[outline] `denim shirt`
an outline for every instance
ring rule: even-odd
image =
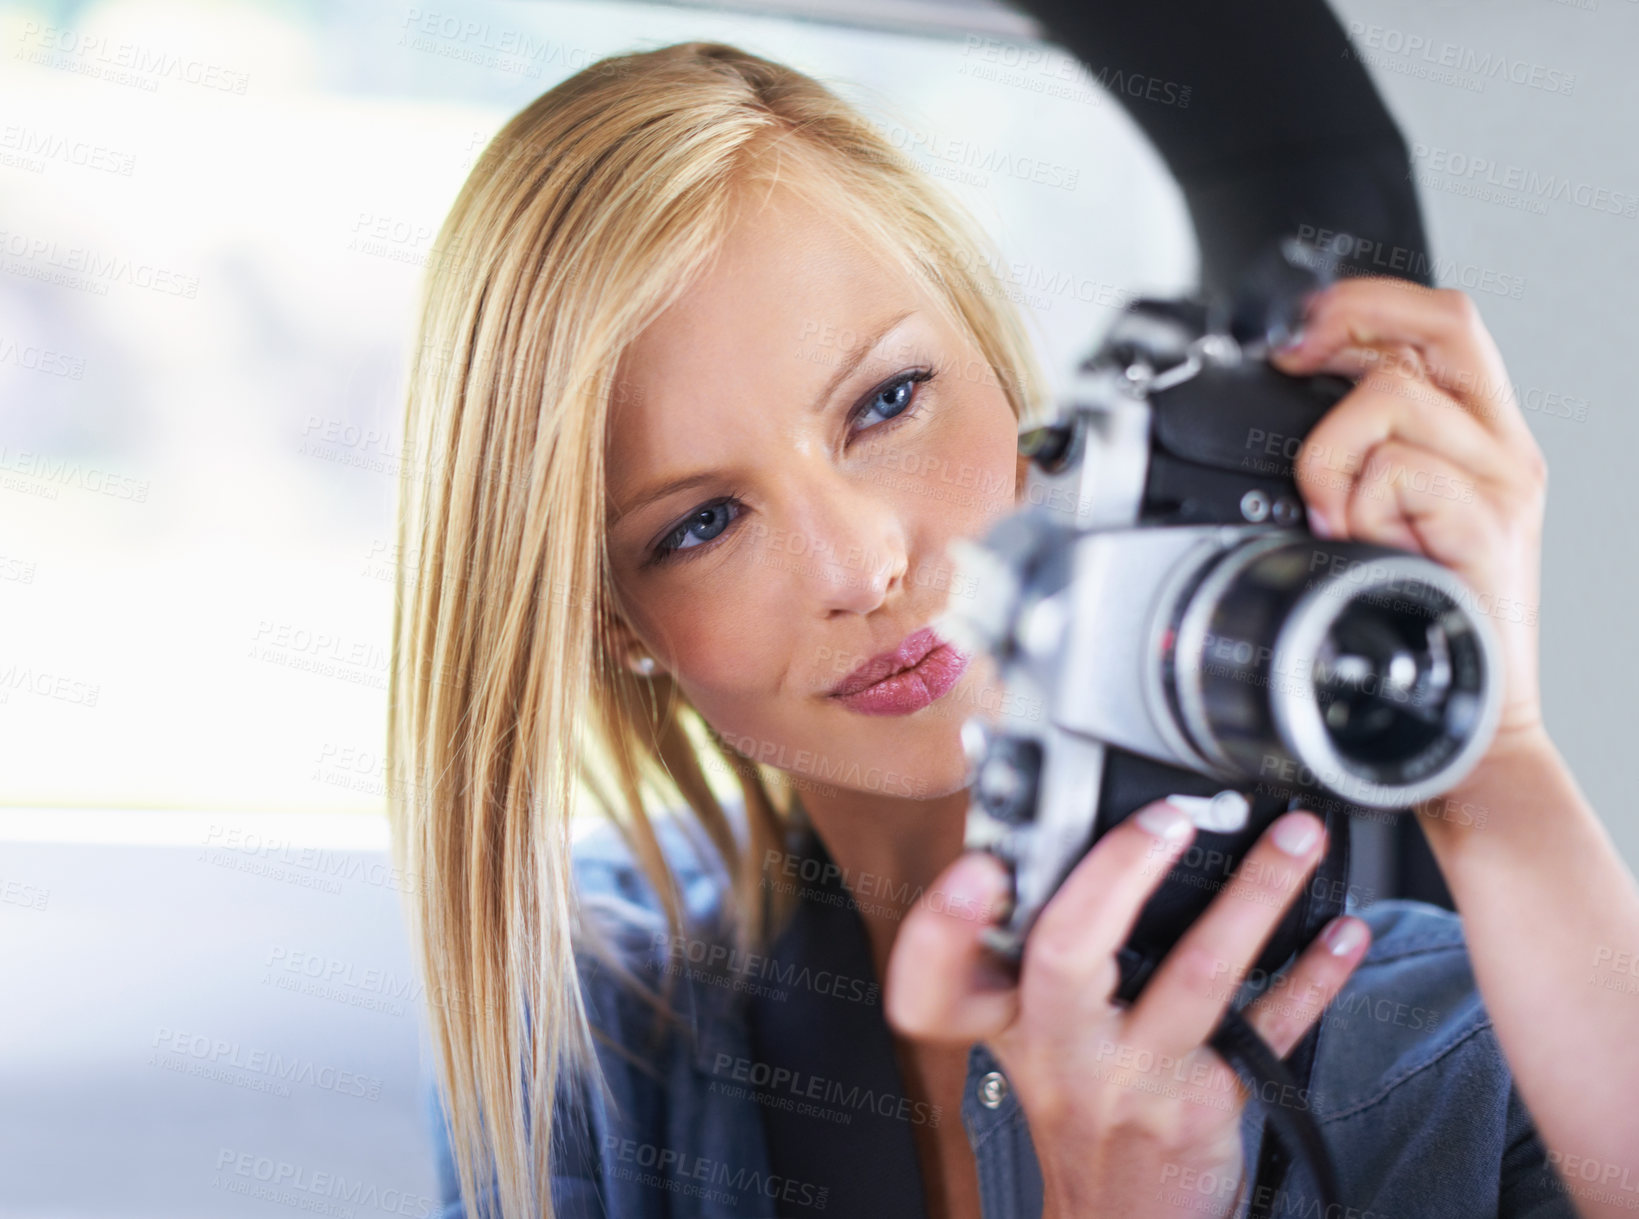
[[[927,1214],[913,1128],[953,1118],[904,1093],[858,906],[812,830],[796,830],[772,882],[800,890],[798,910],[765,955],[737,962],[721,939],[697,932],[672,940],[658,902],[612,826],[600,824],[575,844],[575,868],[582,907],[608,917],[623,958],[654,985],[661,970],[676,974],[673,1006],[684,1022],[651,1042],[652,1013],[589,955],[581,957],[581,981],[592,1022],[627,1053],[597,1046],[617,1106],[586,1090],[559,1096],[551,1194],[562,1219],[759,1219],[766,1216],[913,1219]],[[1251,1096],[1240,1118],[1246,1181],[1252,1181],[1268,1104],[1296,1104],[1314,1116],[1337,1171],[1340,1207],[1325,1213],[1302,1161],[1292,1165],[1269,1213],[1318,1219],[1573,1219],[1576,1214],[1516,1091],[1474,983],[1457,915],[1424,903],[1386,899],[1355,911],[1373,930],[1370,951],[1323,1016],[1309,1085],[1296,1096]],[[996,1058],[980,1043],[971,1046],[959,1117],[975,1157],[984,1219],[1040,1219],[1043,1184],[1025,1116]],[[698,833],[679,819],[656,818],[656,827],[698,928],[715,926],[725,885]],[[1156,1198],[1221,1216],[1240,1192],[1237,1216],[1248,1213],[1249,1189],[1169,1169],[1155,1182]],[[445,1219],[465,1219],[435,1085],[423,1083],[438,1163]],[[1198,1081],[1143,1063],[1142,1087],[1183,1087]],[[1233,1001],[1240,1008],[1259,992],[1249,981]]]

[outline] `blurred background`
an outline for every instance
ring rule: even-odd
[[[786,0],[761,4],[173,2],[0,4],[0,956],[9,994],[0,1025],[0,1215],[436,1215],[438,1194],[420,1110],[418,1002],[385,843],[383,751],[401,401],[417,285],[437,227],[484,145],[507,118],[556,82],[603,56],[694,39],[728,40],[816,75],[851,99],[976,215],[1004,253],[1001,271],[1058,385],[1134,293],[1174,293],[1193,284],[1198,262],[1180,192],[1119,104],[1018,10],[981,0]],[[1632,496],[1639,424],[1628,401],[1631,285],[1639,278],[1639,163],[1634,159],[1639,5],[1631,0],[1342,0],[1334,4],[1407,137],[1441,284],[1469,288],[1502,350],[1551,471],[1541,614],[1547,723],[1631,865],[1639,862],[1639,820],[1625,782],[1639,655],[1626,645],[1635,588]],[[1053,164],[1045,180],[996,169],[1015,156]],[[1486,55],[1528,66],[1524,72],[1463,71]]]

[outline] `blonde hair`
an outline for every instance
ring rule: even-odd
[[[1026,334],[992,269],[994,251],[976,223],[851,106],[813,78],[726,44],[694,42],[602,59],[548,90],[501,128],[467,178],[437,238],[419,299],[419,334],[408,376],[387,752],[394,864],[410,878],[406,914],[426,990],[430,1038],[464,1203],[478,1205],[478,1180],[492,1178],[503,1219],[551,1212],[552,1103],[563,1080],[591,1079],[606,1090],[577,973],[577,947],[606,961],[665,1018],[670,995],[650,991],[620,963],[592,921],[576,916],[570,826],[583,793],[612,821],[659,900],[672,934],[684,934],[684,908],[648,810],[688,806],[728,878],[725,929],[744,952],[765,944],[790,910],[785,888],[764,886],[763,861],[799,809],[796,781],[715,738],[668,678],[633,676],[614,648],[620,616],[606,551],[604,441],[620,357],[642,329],[683,292],[727,237],[741,189],[750,181],[792,180],[934,289],[935,300],[976,341],[1021,421],[1037,416],[1042,384]],[[744,798],[743,844],[706,777],[708,766],[733,775]]]

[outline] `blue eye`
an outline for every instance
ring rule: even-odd
[[[650,557],[644,565],[659,564],[700,554],[726,532],[743,510],[743,505],[737,496],[729,496],[701,505],[653,544]],[[854,430],[860,432],[915,416],[918,396],[913,386],[933,380],[935,374],[931,369],[921,369],[899,374],[874,390],[851,410],[847,423],[852,424],[874,411],[881,411],[882,420]]]
[[[864,418],[873,410],[881,408],[886,422],[900,417],[916,399],[914,385],[932,380],[934,373],[930,370],[917,370],[901,374],[878,388],[851,414],[849,422]]]
[[[653,562],[663,561],[680,552],[697,549],[714,540],[725,531],[735,517],[729,514],[729,508],[739,506],[733,497],[703,505],[653,546]],[[696,539],[692,544],[690,538]]]

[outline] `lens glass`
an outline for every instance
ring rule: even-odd
[[[1321,714],[1333,745],[1344,758],[1370,768],[1417,756],[1473,714],[1472,699],[1455,688],[1452,645],[1440,607],[1429,602],[1400,600],[1387,607],[1368,594],[1349,603],[1331,625],[1316,656],[1312,677]]]

